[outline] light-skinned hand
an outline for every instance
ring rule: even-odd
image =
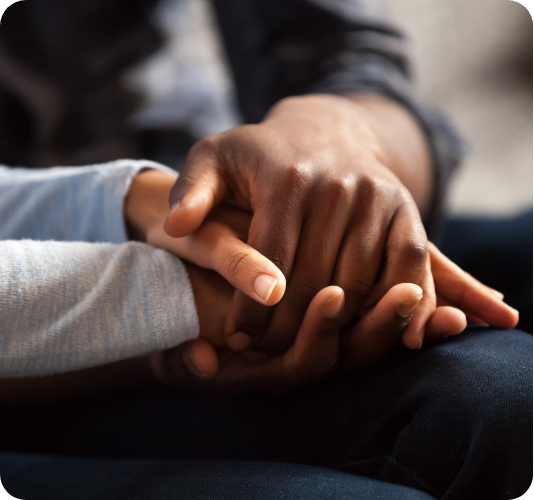
[[[169,237],[162,228],[168,213],[168,199],[170,191],[177,177],[157,170],[148,170],[139,174],[134,178],[125,202],[124,212],[132,237],[168,251],[203,268],[215,270],[237,289],[262,305],[271,306],[279,302],[285,291],[286,281],[280,270],[268,259],[245,243],[250,223],[250,215],[236,211],[232,212],[231,225],[224,210],[214,211],[207,217],[203,225],[190,235],[180,238]]]

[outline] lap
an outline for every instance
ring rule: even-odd
[[[58,500],[75,498],[79,500],[151,499],[172,498],[227,500],[251,499],[260,500],[293,500],[297,498],[314,498],[319,499],[334,498],[341,500],[429,500],[433,498],[419,491],[341,472],[321,468],[294,464],[236,461],[190,460],[147,460],[67,459],[55,457],[0,454],[0,466],[3,484],[8,492],[18,498],[29,498],[37,500]]]
[[[330,468],[415,487],[436,496],[456,498],[451,490],[461,477],[477,471],[496,470],[495,477],[507,476],[498,484],[489,480],[489,489],[517,491],[529,476],[531,453],[532,337],[519,331],[500,331],[472,327],[462,335],[417,351],[399,350],[377,365],[358,373],[333,375],[320,383],[288,396],[253,395],[233,397],[163,389],[141,392],[86,408],[73,407],[51,410],[48,416],[20,415],[4,422],[2,439],[15,428],[21,433],[36,436],[32,441],[38,450],[73,455],[85,455],[127,458],[254,460],[298,463]],[[39,435],[48,432],[47,425],[52,425],[49,441],[39,443]]]

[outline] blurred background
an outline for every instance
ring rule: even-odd
[[[388,0],[384,3],[391,18],[408,36],[413,53],[415,82],[421,99],[445,112],[460,131],[470,146],[470,154],[454,181],[449,200],[450,212],[459,215],[511,215],[531,206],[533,185],[532,20],[527,10],[520,4],[506,0]],[[148,104],[133,119],[145,126],[163,123],[184,126],[198,136],[212,134],[236,125],[240,120],[233,105],[232,83],[224,62],[224,57],[208,2],[204,0],[165,0],[160,7],[156,18],[169,36],[166,48],[129,75],[130,84],[148,94]]]

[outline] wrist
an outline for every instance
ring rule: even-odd
[[[370,155],[380,164],[395,175],[399,182],[407,188],[417,205],[421,214],[425,215],[430,204],[433,180],[429,150],[426,138],[418,123],[413,116],[404,106],[383,95],[367,93],[354,93],[344,96],[325,94],[314,94],[284,98],[274,105],[265,117],[264,124],[274,124],[286,134],[293,134],[295,130],[300,130],[300,136],[315,137],[314,142],[310,141],[308,148],[314,145],[321,136],[335,131],[334,136],[329,139],[331,145],[339,137],[350,137],[353,144],[357,144],[363,154]]]
[[[226,317],[229,310],[234,290],[232,286],[223,278],[218,274],[210,270],[204,269],[197,266],[186,261],[182,261],[187,271],[193,293],[199,324],[199,338],[207,341],[217,347],[226,345],[223,335]]]
[[[168,212],[168,199],[170,191],[176,179],[175,176],[156,170],[147,170],[137,175],[133,180],[129,191],[126,197],[124,205],[124,210],[127,227],[131,238],[143,242],[147,240],[147,235],[153,228],[161,226],[162,227]]]
[[[310,94],[308,95],[287,97],[277,102],[269,111],[264,121],[275,121],[291,123],[293,129],[307,130],[313,135],[316,131],[312,124],[320,122],[322,126],[334,130],[339,130],[340,134],[350,134],[354,141],[365,148],[367,152],[371,154],[381,163],[385,164],[387,156],[379,136],[376,132],[369,112],[366,108],[366,102],[354,99],[350,96],[343,96],[331,94]]]
[[[432,166],[426,137],[419,124],[411,113],[401,104],[383,95],[366,93],[352,93],[346,97],[360,108],[362,115],[377,138],[382,154],[382,163],[397,176],[410,193],[415,201],[422,216],[426,214],[430,205],[433,186]]]

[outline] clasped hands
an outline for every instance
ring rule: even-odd
[[[242,126],[198,142],[192,149],[179,179],[155,170],[137,175],[126,201],[125,212],[135,237],[183,257],[191,280],[200,325],[200,338],[152,356],[151,363],[156,376],[167,385],[193,384],[238,391],[252,389],[284,391],[318,380],[339,366],[343,370],[362,368],[380,359],[401,343],[412,349],[420,348],[424,339],[434,339],[462,333],[468,321],[511,329],[518,321],[518,313],[504,303],[500,294],[478,282],[442,255],[426,238],[419,211],[424,210],[425,196],[413,188],[414,196],[407,188],[410,178],[402,182],[389,166],[398,159],[387,135],[377,134],[372,125],[377,114],[390,112],[387,107],[361,105],[340,97],[312,96],[280,101],[261,124]]]

